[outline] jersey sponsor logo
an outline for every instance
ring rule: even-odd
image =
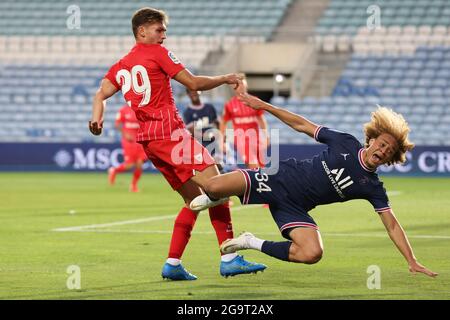
[[[139,123],[135,122],[127,122],[124,124],[124,128],[129,129],[139,129],[140,127]]]
[[[64,150],[60,150],[55,154],[54,159],[55,162],[59,167],[63,168],[68,166],[72,161],[72,156],[68,151]]]
[[[338,194],[342,199],[345,199],[345,194],[344,196],[343,190],[348,187],[354,183],[350,176],[344,176],[344,168],[330,170],[327,165],[325,161],[322,161],[322,165],[332,185]]]
[[[173,61],[174,64],[179,64],[181,63],[179,59],[175,56],[173,52],[169,51],[168,54],[169,58]]]
[[[246,124],[253,123],[257,122],[257,117],[253,116],[249,116],[251,117],[236,117],[234,120],[235,123],[238,124]]]
[[[338,184],[341,188],[341,190],[342,190],[353,184],[353,181],[352,181],[350,176],[343,177],[341,180],[341,178],[344,171],[344,168],[340,168],[342,169],[335,169],[331,170],[331,172],[334,176],[335,174],[335,179]]]
[[[57,151],[53,157],[53,159],[57,166],[64,169],[81,170],[105,170],[112,166],[118,166],[121,162],[122,164],[123,148],[87,148],[77,147],[70,150],[61,149]],[[147,162],[143,167],[145,169],[150,167],[154,170],[154,165]]]

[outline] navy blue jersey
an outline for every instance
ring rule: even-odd
[[[185,123],[187,127],[193,126],[198,127],[202,126],[202,131],[204,132],[209,129],[216,128],[216,124],[214,123],[218,121],[217,113],[213,105],[206,103],[199,106],[195,106],[191,105],[187,107],[183,114],[183,118]]]
[[[310,159],[300,161],[292,158],[281,162],[278,173],[269,177],[272,187],[272,192],[280,192],[291,201],[308,211],[318,205],[347,201],[353,199],[367,199],[373,206],[376,212],[380,212],[390,209],[389,201],[382,183],[375,172],[366,167],[362,160],[363,145],[352,135],[327,128],[322,126],[317,128],[314,136],[316,140],[329,146],[323,152]]]

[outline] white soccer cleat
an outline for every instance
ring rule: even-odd
[[[221,244],[220,249],[222,253],[227,254],[233,253],[239,250],[251,249],[250,243],[250,239],[255,238],[256,238],[252,233],[248,232],[244,232],[236,238],[226,240]]]
[[[205,194],[198,196],[191,201],[190,205],[190,209],[194,211],[200,211],[225,203],[229,201],[229,198],[223,198],[216,201],[213,201]]]

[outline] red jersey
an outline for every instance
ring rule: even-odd
[[[251,108],[247,106],[237,99],[237,97],[233,97],[224,105],[224,111],[223,118],[225,122],[231,120],[233,125],[234,130],[239,129],[247,130],[248,129],[252,129],[259,130],[258,117],[264,114],[264,110],[256,110]]]
[[[136,141],[137,134],[140,128],[140,126],[138,120],[137,120],[134,112],[128,105],[124,105],[118,112],[116,115],[116,119],[115,121],[116,125],[121,124],[122,126],[122,133],[126,133],[130,134]]]
[[[185,129],[185,126],[176,108],[172,93],[172,89],[169,80],[186,67],[169,51],[164,47],[158,44],[147,44],[137,43],[128,54],[111,67],[105,77],[122,92],[128,104],[133,110],[140,125],[137,134],[136,141],[145,141],[165,139],[170,139],[172,132],[178,129]]]

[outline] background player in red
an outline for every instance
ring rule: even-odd
[[[121,132],[122,136],[121,142],[124,156],[124,162],[118,166],[109,168],[108,173],[108,178],[111,185],[115,184],[115,178],[117,173],[121,173],[135,167],[132,182],[130,186],[130,191],[134,192],[138,192],[137,183],[142,174],[142,169],[143,163],[148,159],[140,143],[136,143],[136,136],[139,129],[139,124],[133,111],[128,105],[124,105],[118,112],[116,116],[115,127]]]
[[[264,159],[262,155],[264,154],[268,144],[267,135],[267,124],[262,110],[255,110],[245,105],[237,98],[239,94],[243,94],[247,93],[248,85],[244,75],[242,74],[243,80],[240,85],[235,91],[235,95],[225,104],[224,108],[223,119],[220,126],[220,130],[224,138],[226,138],[225,131],[228,123],[231,119],[234,132],[234,145],[237,152],[242,158],[245,165],[250,168],[264,167]],[[260,135],[262,132],[265,136]]]
[[[191,90],[209,90],[224,84],[238,86],[241,77],[236,74],[230,74],[211,77],[205,76],[196,76],[189,72],[173,53],[169,51],[162,45],[166,37],[168,18],[164,12],[153,8],[142,8],[133,14],[132,27],[136,43],[129,53],[112,66],[106,75],[94,97],[92,117],[88,127],[95,136],[101,134],[102,130],[105,100],[120,90],[135,114],[140,126],[137,136],[137,142],[141,143],[148,158],[163,175],[169,183],[182,197],[185,203],[175,220],[168,258],[162,270],[162,277],[174,280],[195,280],[197,277],[187,272],[181,264],[181,257],[188,242],[198,214],[189,208],[189,204],[194,198],[203,193],[202,188],[208,179],[220,173],[208,151],[187,131],[175,105],[169,80],[173,78]],[[219,244],[233,236],[230,212],[226,199],[217,199],[218,206],[212,210],[210,216]],[[221,255],[220,274],[224,276],[230,276],[264,270],[266,266],[245,261],[242,257],[234,253]]]

